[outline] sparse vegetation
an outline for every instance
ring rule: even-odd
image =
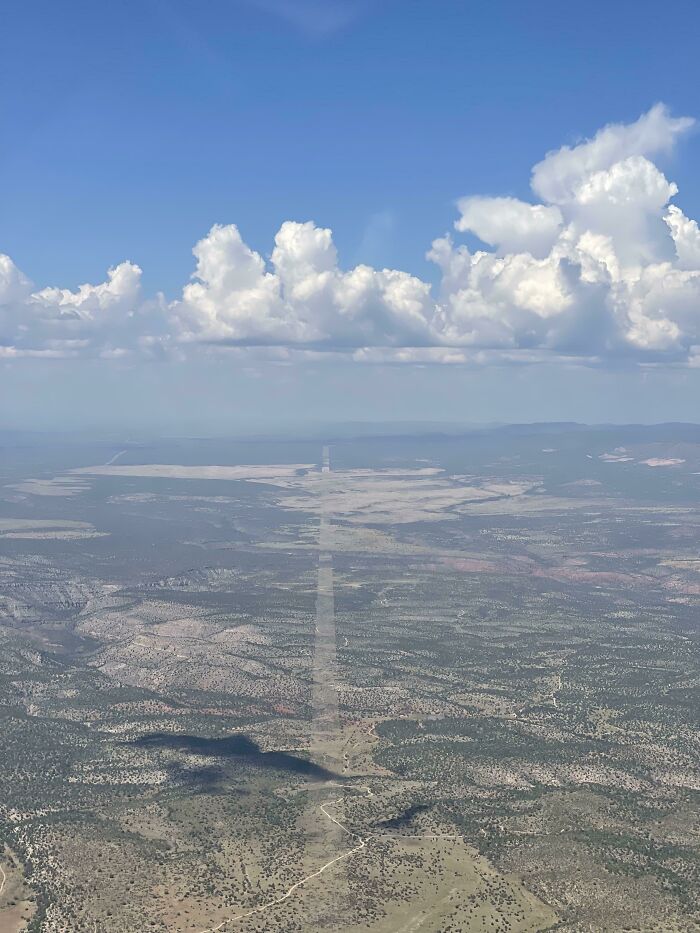
[[[700,663],[697,477],[700,455],[684,448],[687,472],[673,477],[596,459],[611,443],[583,433],[568,441],[562,463],[542,459],[528,438],[492,440],[473,449],[454,441],[376,442],[336,450],[336,470],[321,487],[318,471],[264,471],[262,481],[81,473],[68,494],[44,494],[57,469],[86,466],[85,452],[69,452],[42,472],[6,458],[2,528],[27,520],[51,529],[51,537],[4,537],[0,570],[0,866],[1,929],[42,933],[195,933],[251,912],[222,930],[299,932],[327,928],[370,933],[419,928],[433,933],[616,930],[691,931],[700,925],[700,760],[697,687]],[[333,616],[332,638],[319,654],[317,597]],[[337,708],[333,728],[321,727],[320,706]],[[293,452],[293,463],[312,462],[316,447]],[[60,537],[74,522],[96,533]],[[327,526],[319,568],[319,511]],[[267,463],[284,463],[284,451],[274,449]],[[415,461],[429,456],[433,473]],[[639,448],[637,458],[663,453]]]

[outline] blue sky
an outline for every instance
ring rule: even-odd
[[[302,1],[266,5],[228,0],[122,0],[118,3],[22,1],[8,4],[0,50],[3,89],[0,118],[5,131],[0,149],[0,247],[38,282],[75,286],[103,275],[106,267],[125,258],[140,263],[149,284],[175,293],[191,270],[190,247],[215,223],[237,222],[247,242],[264,253],[283,219],[310,220],[332,228],[342,257],[421,271],[429,241],[452,225],[454,199],[469,193],[528,195],[529,169],[545,152],[589,135],[607,122],[632,120],[660,99],[678,114],[700,115],[700,87],[697,59],[700,7],[695,3],[591,2],[580,8],[557,2],[387,2],[320,4],[348,10],[348,22],[319,35],[300,14],[297,21],[274,12],[275,7],[306,7],[311,24],[316,5]],[[691,140],[672,166],[688,214],[700,214],[700,186],[694,167],[700,159],[700,140]],[[369,249],[361,247],[377,214],[391,218]]]
[[[448,232],[473,250],[485,247],[471,227],[456,235],[457,199],[470,194],[538,202],[530,188],[530,171],[548,152],[586,140],[609,123],[630,125],[661,100],[672,117],[700,117],[700,76],[697,61],[700,6],[687,2],[591,2],[587,4],[389,0],[122,0],[118,3],[22,1],[7,4],[0,44],[0,253],[6,253],[37,291],[49,286],[67,289],[105,281],[106,269],[128,259],[143,270],[138,287],[144,302],[163,291],[165,300],[208,309],[220,296],[184,300],[182,290],[196,267],[191,248],[216,224],[236,224],[246,245],[268,262],[279,226],[290,220],[331,228],[341,270],[360,264],[402,270],[439,289],[440,272],[425,258],[432,241]],[[697,127],[687,127],[674,144],[643,153],[679,190],[672,200],[688,219],[700,216]],[[330,342],[364,346],[356,335],[283,328],[268,338],[269,328],[203,330],[178,306],[175,313],[188,320],[184,344],[276,343],[317,348]],[[540,336],[529,323],[509,341],[520,351],[555,348],[557,368],[570,356],[615,356],[607,371],[628,359],[627,347],[592,351],[579,332],[600,327],[595,309],[567,328],[578,336]],[[689,310],[663,331],[624,336],[651,366],[677,366],[692,356],[695,338],[685,326]],[[391,328],[374,320],[361,331],[371,346],[435,343],[406,320]],[[494,343],[481,326],[477,344],[489,353],[507,346],[501,335]],[[148,346],[162,340],[163,322],[149,325]],[[123,350],[116,337],[101,338],[113,357]],[[131,367],[164,365],[140,358]],[[17,358],[5,386],[15,385]],[[308,362],[296,361],[301,380]]]

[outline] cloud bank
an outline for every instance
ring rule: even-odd
[[[350,353],[359,361],[427,362],[524,361],[561,358],[593,363],[618,362],[693,364],[700,360],[700,228],[671,201],[678,191],[652,160],[670,152],[694,120],[674,117],[659,104],[630,125],[607,125],[590,140],[549,153],[531,171],[532,204],[512,197],[461,197],[454,229],[485,246],[474,250],[447,234],[434,240],[426,256],[439,268],[439,280],[435,287],[406,272],[360,265],[345,271],[340,265],[330,230],[309,223],[285,222],[278,231],[268,260],[246,245],[236,225],[216,225],[194,246],[195,271],[175,302],[142,294],[140,267],[125,261],[109,270],[106,282],[72,291],[54,287],[37,289],[6,255],[0,255],[0,357],[60,356],[184,355],[228,348],[268,348],[282,354]]]

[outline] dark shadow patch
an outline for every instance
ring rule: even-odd
[[[331,771],[305,758],[282,751],[262,752],[258,745],[246,735],[239,733],[220,738],[212,738],[181,734],[154,733],[137,738],[132,744],[146,748],[161,748],[210,757],[225,758],[235,758],[260,767],[272,769],[319,779],[328,779],[336,776]]]
[[[416,816],[431,809],[431,805],[427,804],[414,804],[396,816],[387,820],[382,821],[377,824],[377,829],[388,830],[396,830],[406,828]]]
[[[221,789],[225,774],[223,770],[216,766],[210,766],[190,768],[175,765],[169,769],[169,776],[172,781],[184,784],[194,793],[215,793]]]

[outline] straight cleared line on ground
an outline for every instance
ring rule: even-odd
[[[319,496],[319,557],[317,583],[316,614],[312,678],[312,715],[311,730],[312,748],[328,759],[330,747],[338,735],[339,725],[337,682],[336,631],[332,553],[333,537],[332,523],[328,514],[326,501],[327,493],[326,486],[330,477],[330,452],[328,446],[323,447]]]

